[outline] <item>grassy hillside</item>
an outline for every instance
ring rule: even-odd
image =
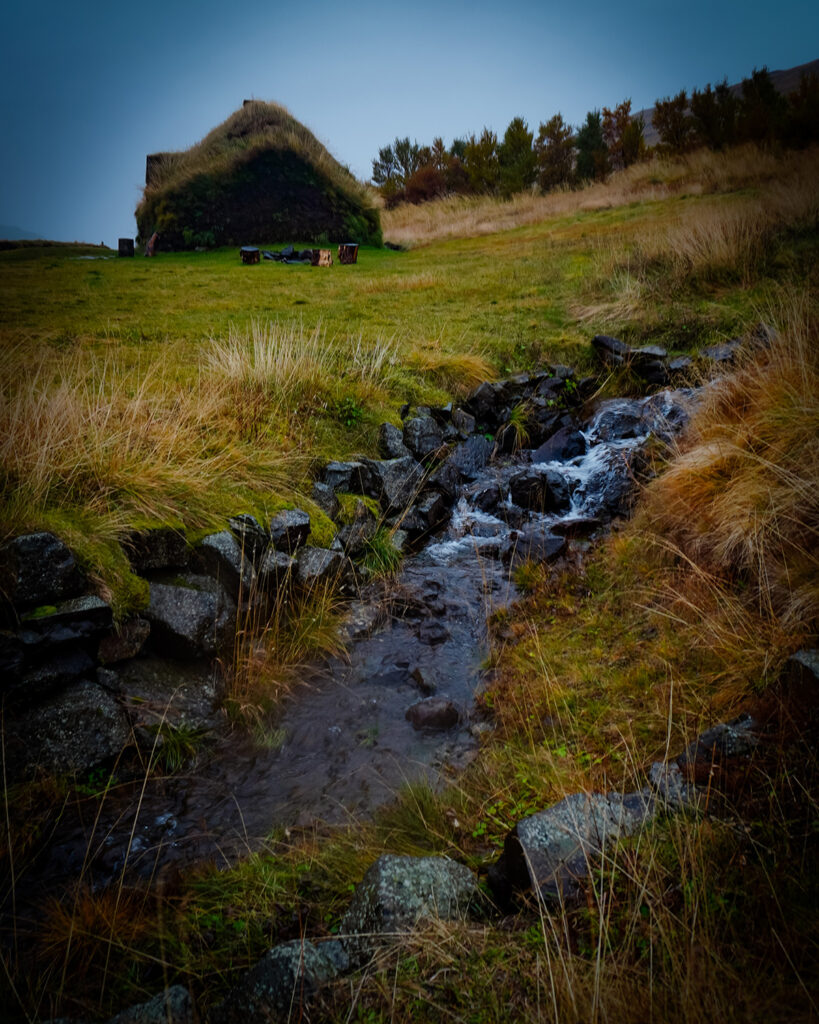
[[[553,915],[534,903],[509,916],[488,910],[484,921],[428,929],[328,992],[314,1019],[376,1021],[452,1020],[783,1021],[815,1019],[819,956],[819,814],[812,700],[796,708],[777,685],[779,669],[792,651],[818,642],[819,427],[816,305],[819,244],[819,153],[775,155],[746,150],[636,168],[586,190],[536,199],[451,201],[384,214],[386,238],[415,243],[403,253],[365,247],[354,267],[241,266],[235,250],[95,262],[36,247],[0,254],[0,347],[5,368],[0,412],[3,536],[39,526],[54,529],[80,550],[123,611],[139,602],[112,543],[132,521],[222,524],[226,514],[305,499],[316,460],[375,449],[376,427],[405,401],[439,401],[463,392],[483,376],[529,369],[545,358],[596,370],[587,342],[598,330],[684,352],[748,331],[762,319],[780,332],[775,346],[753,349],[707,398],[679,450],[656,453],[656,475],[635,514],[570,572],[528,565],[517,576],[525,599],[492,621],[491,679],[481,701],[495,729],[482,740],[478,760],[446,791],[410,788],[372,822],[274,834],[264,850],[229,870],[205,869],[152,888],[99,893],[80,887],[23,930],[34,955],[21,973],[11,953],[4,962],[18,1016],[99,1018],[179,980],[207,1007],[277,940],[331,934],[354,884],[378,853],[446,853],[484,871],[514,821],[575,791],[639,787],[652,761],[679,750],[704,727],[748,709],[769,723],[771,740],[747,772],[730,779],[700,814],[659,820],[593,877],[578,908]],[[0,864],[19,872],[47,804],[65,793],[47,779],[8,800]],[[619,394],[635,383],[617,374],[600,387]]]
[[[326,151],[310,132],[279,105],[251,100],[201,141],[184,152],[158,154],[150,158],[146,186],[136,213],[139,236],[144,241],[157,231],[160,249],[174,250],[205,246],[253,244],[263,241],[347,242],[380,244],[379,218],[364,187]]]

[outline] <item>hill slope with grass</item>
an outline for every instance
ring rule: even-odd
[[[159,247],[168,251],[195,247],[291,241],[381,243],[379,213],[372,207],[364,187],[328,153],[309,130],[279,105],[250,100],[197,144],[182,152],[162,153],[148,158],[145,190],[136,212],[139,237],[145,241],[156,231],[159,235]]]

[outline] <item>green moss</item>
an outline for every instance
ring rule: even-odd
[[[381,508],[377,500],[367,496],[347,493],[338,492],[336,496],[339,502],[340,509],[338,516],[341,525],[347,525],[353,522],[359,502],[363,504],[379,521],[381,517]]]

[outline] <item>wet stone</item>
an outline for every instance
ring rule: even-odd
[[[520,531],[515,531],[515,535],[512,539],[512,566],[517,565],[524,561],[532,561],[538,563],[552,562],[565,553],[567,546],[566,537],[558,536],[542,526],[533,525]]]
[[[277,549],[285,552],[292,553],[305,544],[310,532],[310,519],[307,513],[298,509],[293,509],[279,512],[270,521],[270,534],[272,542]]]
[[[407,708],[405,717],[416,730],[437,731],[444,731],[452,728],[457,725],[460,720],[460,713],[453,702],[443,697],[431,696]]]
[[[289,582],[295,563],[295,559],[287,553],[270,548],[259,563],[257,574],[260,589],[265,593],[272,593]]]
[[[11,689],[10,695],[11,699],[19,702],[36,700],[49,693],[66,688],[80,678],[93,675],[94,661],[83,646],[62,646],[48,657],[46,661],[40,665],[28,667],[23,673],[19,685]]]
[[[361,481],[367,486],[361,488],[362,492],[378,500],[386,512],[399,512],[404,510],[414,499],[423,481],[423,470],[419,463],[411,456],[385,461],[365,460],[367,478]]]
[[[449,631],[442,621],[430,620],[425,620],[418,625],[416,632],[418,639],[422,644],[433,646],[442,643],[448,639],[450,635]]]
[[[150,602],[145,614],[151,624],[154,641],[170,654],[184,658],[213,657],[228,646],[232,641],[236,625],[236,606],[222,586],[211,577],[192,574],[185,574],[172,583],[152,583],[150,589]]]
[[[109,629],[112,624],[112,610],[108,604],[95,595],[66,600],[55,606],[49,606],[27,613],[21,617],[20,638],[27,649],[36,649],[41,652],[68,642],[93,638]]]
[[[703,733],[677,758],[676,762],[683,772],[696,777],[700,771],[723,765],[725,761],[750,755],[759,743],[756,733],[758,727],[756,722],[749,714],[743,714],[730,722],[717,724]]]
[[[317,481],[313,485],[311,495],[313,500],[320,510],[326,514],[330,519],[335,521],[340,511],[340,505],[334,491],[328,484]]]
[[[107,665],[136,657],[140,652],[147,641],[150,634],[150,623],[141,617],[135,616],[122,623],[110,633],[101,638],[98,649],[97,658],[100,664]]]
[[[338,581],[342,574],[345,563],[343,555],[338,551],[313,547],[302,547],[299,552],[296,561],[296,580],[302,586],[308,588],[321,584],[329,583]]]
[[[631,351],[630,346],[620,340],[610,336],[602,335],[597,335],[592,338],[592,346],[600,358],[605,362],[612,365],[621,365],[626,359]]]
[[[60,601],[80,594],[84,585],[84,579],[73,555],[66,545],[53,534],[46,532],[38,532],[17,537],[0,546],[0,592],[18,609]]]
[[[242,546],[236,536],[230,531],[222,531],[205,537],[195,550],[197,566],[202,573],[211,577],[223,586],[229,595],[236,600],[240,594],[247,595],[251,590],[255,580],[255,574],[251,561],[244,555]]]
[[[228,523],[239,545],[241,552],[254,566],[265,552],[271,541],[269,531],[265,530],[254,516],[245,513],[229,518]]]
[[[528,470],[513,476],[508,483],[513,502],[521,507],[541,512],[557,512],[569,510],[570,496],[567,482],[559,472],[548,470]]]
[[[361,470],[361,462],[353,462],[331,461],[322,469],[321,481],[329,487],[334,492],[355,492],[352,483],[353,476]]]
[[[466,437],[474,433],[476,426],[475,417],[461,408],[457,408],[452,411],[451,420],[453,427],[458,431],[461,436]]]
[[[191,553],[183,531],[169,527],[159,527],[138,531],[132,531],[123,541],[123,547],[133,569],[138,573],[143,573],[176,568],[187,568]]]
[[[417,460],[421,461],[439,449],[443,443],[443,439],[440,427],[431,415],[408,418],[404,423],[403,432],[404,443]]]
[[[30,770],[36,767],[60,773],[80,774],[117,756],[131,741],[131,731],[126,714],[112,695],[95,683],[87,680],[75,684],[65,691],[26,713],[25,718],[13,728],[13,742],[8,751],[11,761],[22,770]]]
[[[457,446],[448,460],[448,464],[452,466],[463,480],[468,481],[475,480],[486,467],[490,460],[493,448],[492,442],[481,436],[473,436]]]
[[[384,459],[401,458],[411,454],[404,442],[404,435],[401,429],[388,422],[380,424],[378,435],[378,450]]]
[[[586,453],[586,441],[584,435],[575,428],[568,426],[560,429],[536,449],[532,453],[531,459],[533,464],[560,461],[564,462]]]
[[[352,521],[339,530],[337,537],[340,546],[345,553],[354,558],[363,555],[369,542],[375,535],[377,531],[377,518],[362,500],[357,500],[355,507]]]

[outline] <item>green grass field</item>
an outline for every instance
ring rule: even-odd
[[[721,177],[721,157],[693,157],[671,193],[652,169],[637,198],[615,178],[497,232],[479,227],[513,208],[490,200],[473,203],[464,237],[445,237],[464,212],[444,205],[384,216],[384,236],[427,238],[406,252],[363,248],[354,267],[242,266],[235,250],[102,260],[79,260],[82,250],[28,247],[0,253],[2,535],[51,527],[76,548],[122,615],[145,601],[119,551],[117,539],[131,523],[180,521],[192,530],[221,525],[230,514],[304,503],[318,461],[374,450],[379,422],[397,419],[401,403],[456,400],[480,380],[556,361],[598,374],[588,341],[600,331],[683,353],[746,331],[763,319],[782,331],[781,354],[744,367],[706,408],[685,450],[663,460],[636,516],[590,554],[580,572],[558,575],[534,565],[520,575],[526,598],[493,622],[492,683],[481,699],[496,728],[467,772],[442,794],[412,787],[371,823],[272,835],[266,849],[227,872],[204,868],[159,890],[78,891],[42,912],[24,977],[4,959],[20,1020],[48,1013],[99,1019],[178,980],[208,1006],[277,940],[332,934],[353,884],[380,852],[447,853],[482,871],[516,819],[577,790],[639,786],[652,759],[677,751],[698,729],[766,699],[780,665],[801,644],[815,644],[819,603],[816,557],[818,449],[816,302],[819,208],[815,152],[777,160],[768,154],[742,158],[743,172]],[[326,994],[315,1019],[370,1021],[619,1020],[815,1020],[818,911],[816,753],[796,743],[772,750],[721,813],[661,821],[589,885],[583,906],[552,918],[533,905],[512,916],[428,929]],[[19,864],[64,787],[41,779],[8,801],[2,858]],[[613,394],[631,382],[600,376],[600,385]],[[331,527],[315,515],[318,537]]]

